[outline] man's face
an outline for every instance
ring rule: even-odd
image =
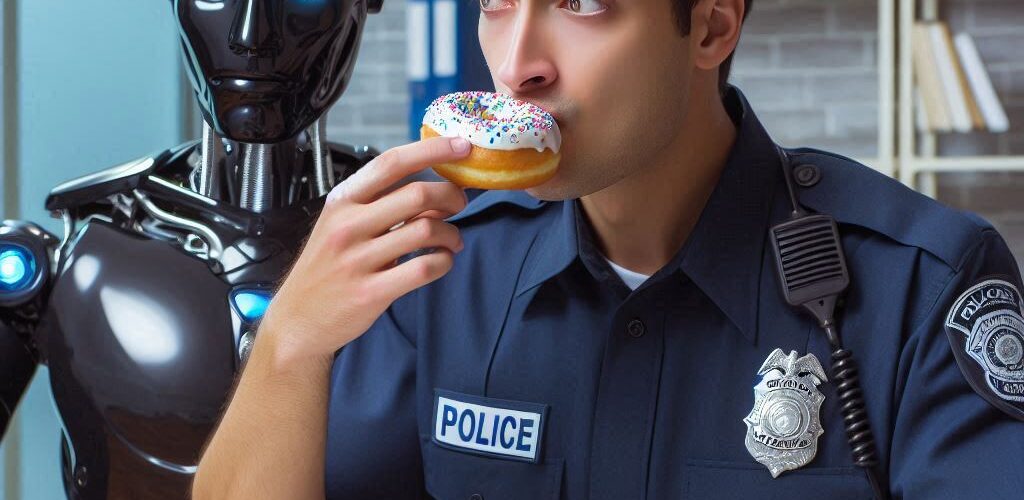
[[[276,143],[293,137],[316,120],[342,93],[350,78],[357,51],[363,22],[353,18],[366,15],[352,8],[356,0],[173,0],[187,67],[205,119],[220,133],[236,141],[255,143]]]
[[[688,38],[678,34],[669,0],[479,0],[481,12],[478,28],[479,40],[497,90],[538,105],[553,113],[562,134],[562,159],[557,174],[546,183],[526,190],[535,198],[547,200],[569,199],[594,193],[652,165],[661,151],[680,134],[686,112],[692,68]]]

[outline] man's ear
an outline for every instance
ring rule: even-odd
[[[692,50],[695,66],[700,69],[709,70],[717,68],[734,51],[739,39],[744,17],[745,0],[698,0],[691,14],[691,28]]]

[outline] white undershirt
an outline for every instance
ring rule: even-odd
[[[635,272],[618,265],[602,255],[612,268],[620,277],[627,286],[632,290],[634,290],[642,284],[642,283],[651,276]]]

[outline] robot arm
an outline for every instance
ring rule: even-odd
[[[0,221],[0,439],[5,433],[11,416],[34,372],[40,357],[36,347],[34,332],[45,304],[52,279],[51,256],[58,243],[58,239],[35,224],[28,222],[12,220]]]

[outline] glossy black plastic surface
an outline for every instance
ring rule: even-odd
[[[51,382],[55,399],[77,453],[76,465],[88,470],[87,490],[101,489],[110,474],[110,485],[122,488],[146,477],[154,488],[173,487],[166,482],[175,479],[187,485],[189,471],[198,461],[198,452],[216,420],[229,388],[236,368],[227,296],[229,286],[210,272],[205,263],[163,242],[127,232],[101,221],[93,221],[83,227],[55,284],[48,313],[48,347]]]
[[[77,179],[52,192],[49,202],[87,199],[89,194],[109,193],[113,186],[131,186],[166,210],[207,224],[223,241],[225,250],[219,259],[202,259],[186,251],[178,242],[139,230],[153,227],[144,212],[124,213],[109,204],[110,196],[68,206],[77,224],[51,280],[53,284],[33,340],[49,366],[54,399],[64,428],[61,452],[64,482],[69,499],[186,498],[200,453],[226,403],[231,386],[240,367],[239,348],[243,334],[257,326],[240,317],[231,301],[232,289],[272,290],[289,268],[325,201],[306,192],[291,204],[257,214],[194,193],[168,188],[182,181],[191,172],[187,159],[196,143],[152,155],[153,164],[145,169]],[[336,179],[345,179],[377,154],[376,150],[331,143]]]
[[[293,137],[316,121],[340,96],[351,78],[367,13],[367,4],[362,0],[172,0],[181,38],[186,66],[204,118],[220,134],[233,140],[249,143],[277,143]]]

